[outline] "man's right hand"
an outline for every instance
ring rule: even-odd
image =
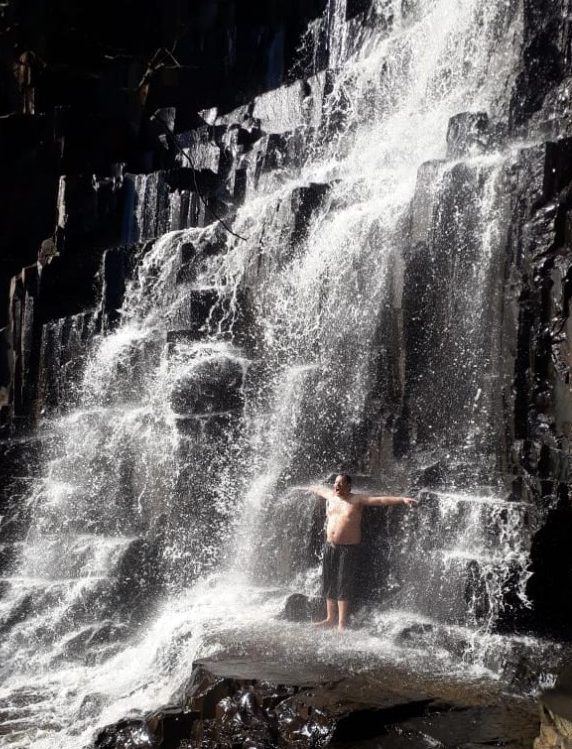
[[[419,502],[418,500],[410,497],[403,497],[403,503],[408,506],[416,506],[420,503]]]

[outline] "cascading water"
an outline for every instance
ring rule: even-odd
[[[72,407],[45,423],[45,469],[42,487],[29,498],[35,518],[0,602],[2,707],[12,746],[77,747],[89,741],[95,727],[165,702],[188,673],[193,658],[222,648],[286,653],[293,663],[314,656],[357,666],[378,659],[398,657],[416,668],[448,671],[466,668],[501,676],[513,639],[495,633],[509,590],[524,602],[530,509],[507,499],[495,470],[501,379],[496,322],[506,214],[503,179],[516,151],[433,163],[424,216],[413,202],[420,164],[444,158],[447,120],[459,111],[483,111],[504,120],[520,41],[520,12],[505,3],[476,0],[427,0],[374,4],[367,27],[348,33],[344,3],[331,0],[326,17],[307,39],[326,29],[335,73],[323,110],[325,132],[305,130],[305,166],[256,181],[249,171],[246,198],[233,227],[247,242],[228,237],[221,253],[220,228],[167,233],[143,254],[127,290],[118,328],[93,342]],[[374,477],[379,492],[388,476],[405,491],[409,468],[436,454],[463,469],[464,487],[430,495],[415,514],[371,514],[371,547],[378,560],[375,592],[359,615],[363,628],[342,639],[276,620],[290,591],[317,593],[318,563],[311,537],[317,523],[311,500],[295,487],[342,467]],[[400,427],[395,415],[402,401],[394,383],[402,383],[408,416],[407,465],[395,463],[390,445]],[[137,238],[152,234],[153,217],[145,214],[153,181],[138,177]],[[295,217],[309,207],[301,226]]]

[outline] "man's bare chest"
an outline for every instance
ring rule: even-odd
[[[349,520],[354,519],[359,520],[361,516],[361,507],[350,502],[334,499],[328,500],[326,511],[329,518],[344,518]]]

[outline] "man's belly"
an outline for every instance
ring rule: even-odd
[[[336,544],[357,544],[361,543],[361,523],[350,523],[333,519],[328,521],[326,532],[327,541]]]

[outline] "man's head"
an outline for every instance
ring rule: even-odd
[[[349,495],[351,492],[351,478],[348,474],[344,473],[339,473],[336,477],[334,484],[334,491],[336,495],[343,497]]]

